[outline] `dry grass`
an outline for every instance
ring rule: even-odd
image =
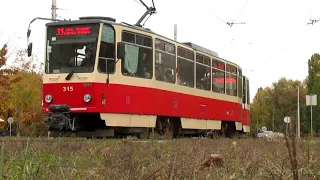
[[[236,140],[226,139],[181,139],[163,142],[133,142],[129,140],[98,140],[76,139],[56,139],[52,140],[46,139],[25,139],[3,138],[1,143],[4,148],[4,162],[1,158],[0,165],[0,173],[6,179],[109,179],[130,179],[130,180],[141,179],[257,179],[261,180],[266,179],[293,179],[289,155],[285,141],[268,141],[260,139],[240,139]],[[308,141],[303,141],[297,142],[297,160],[301,179],[320,179],[320,165],[319,161],[320,149],[320,140],[314,140],[308,145]],[[210,154],[222,154],[224,163],[222,167],[214,166],[200,170],[201,164]]]

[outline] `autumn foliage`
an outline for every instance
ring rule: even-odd
[[[6,60],[7,60],[6,56],[8,51],[7,49],[7,45],[6,44],[1,48],[0,53],[0,68],[6,64]]]
[[[13,134],[17,134],[18,130],[20,135],[40,135],[44,133],[45,129],[43,121],[43,115],[41,111],[42,104],[42,78],[40,74],[41,67],[37,71],[37,64],[39,64],[36,57],[27,58],[27,52],[24,50],[18,50],[10,66],[7,63],[7,56],[8,50],[6,44],[0,51],[0,114],[0,118],[7,120],[8,117],[14,117],[13,130]],[[0,127],[1,132],[7,132],[8,128],[8,123],[4,122]]]
[[[6,44],[1,48],[0,53],[0,118],[4,119],[3,116],[5,107],[9,106],[8,105],[8,101],[9,101],[7,88],[9,87],[8,78],[7,73],[6,75],[6,70],[2,68],[6,63],[7,59],[6,54],[7,56],[8,49],[7,51],[7,46]],[[2,122],[0,125],[0,128],[4,128],[4,124]]]

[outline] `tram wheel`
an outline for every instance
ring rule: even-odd
[[[139,139],[148,139],[149,137],[149,128],[143,128],[145,129],[141,132],[137,134],[139,135],[137,135]]]

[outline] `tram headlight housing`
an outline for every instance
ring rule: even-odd
[[[45,101],[48,103],[52,102],[53,97],[51,96],[53,95],[48,94],[50,95],[46,95],[45,97]]]
[[[92,98],[90,94],[85,94],[83,99],[86,103],[90,102]]]

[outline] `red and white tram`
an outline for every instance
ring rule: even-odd
[[[115,22],[115,19],[102,17],[84,17],[77,20],[51,22],[46,25],[46,39],[45,70],[43,77],[43,110],[46,115],[46,121],[50,131],[62,133],[77,132],[78,134],[112,136],[119,134],[136,134],[143,137],[152,131],[169,136],[182,134],[197,133],[206,133],[210,131],[219,131],[229,134],[236,132],[250,132],[250,114],[249,79],[242,74],[242,69],[236,64],[220,58],[217,53],[199,46],[192,43],[180,43],[138,26]],[[30,56],[32,48],[32,42],[28,49]]]

